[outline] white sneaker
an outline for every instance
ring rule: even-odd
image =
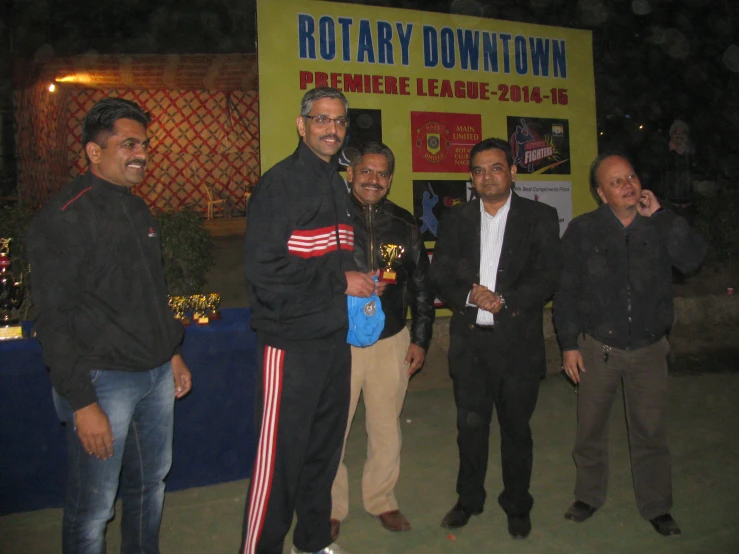
[[[350,554],[349,552],[341,547],[337,543],[333,543],[319,551],[315,552],[307,552],[299,550],[293,545],[291,552],[291,554]]]

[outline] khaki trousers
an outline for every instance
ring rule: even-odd
[[[405,328],[396,334],[365,348],[352,346],[351,391],[348,421],[340,465],[332,489],[332,519],[342,520],[347,517],[349,496],[347,467],[344,462],[344,453],[346,442],[358,404],[360,393],[362,393],[366,411],[367,449],[367,458],[364,466],[362,482],[362,496],[365,510],[374,516],[398,508],[394,488],[398,479],[400,466],[401,433],[399,420],[408,384],[408,364],[404,362],[410,342],[409,331]]]

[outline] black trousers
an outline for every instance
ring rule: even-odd
[[[311,552],[320,550],[330,544],[331,488],[339,464],[347,421],[350,390],[351,352],[346,340],[346,328],[328,337],[317,340],[286,342],[282,338],[279,349],[263,337],[259,338],[259,362],[262,369],[257,404],[256,424],[260,430],[256,458],[247,497],[241,554],[282,554],[285,537],[292,523],[293,513],[298,514],[292,542],[299,550]]]
[[[499,504],[508,515],[524,515],[529,513],[533,505],[533,498],[529,491],[533,457],[533,443],[530,425],[530,420],[536,405],[541,375],[528,371],[524,372],[519,368],[502,367],[500,360],[496,356],[496,331],[474,328],[463,336],[452,336],[449,353],[450,374],[453,380],[457,417],[459,468],[456,488],[460,502],[473,511],[482,510],[486,498],[485,483],[488,461],[490,426],[494,407],[497,413],[501,439],[500,443],[503,489],[498,498]]]

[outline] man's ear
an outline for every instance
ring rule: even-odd
[[[297,127],[299,134],[301,137],[305,137],[306,133],[305,124],[305,118],[301,116],[298,116],[296,122]]]
[[[101,154],[101,147],[97,144],[93,142],[88,142],[85,146],[85,151],[89,160],[91,164],[98,164],[100,160]]]
[[[604,193],[600,187],[597,187],[596,190],[603,204],[608,204],[607,198]]]
[[[354,171],[351,165],[346,167],[346,180],[350,185],[353,181],[353,175]]]

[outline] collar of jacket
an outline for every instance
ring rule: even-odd
[[[478,223],[477,224],[479,227],[481,220],[481,210],[480,206],[481,200],[475,196],[474,198],[464,204],[464,213],[467,218]],[[521,207],[520,202],[521,202],[520,198],[515,191],[511,190],[510,207],[508,216],[509,220],[512,214],[516,216],[519,209]]]
[[[89,170],[85,175],[90,185],[101,191],[118,194],[131,195],[131,187],[117,185],[102,178],[94,174]]]
[[[607,204],[603,203],[595,210],[599,217],[603,219],[606,224],[617,226],[621,231],[626,232],[632,229],[639,228],[649,219],[637,213],[634,219],[629,226],[625,227],[613,211]]]
[[[374,208],[374,213],[383,213],[387,196],[383,197],[380,201],[372,205],[364,204],[350,191],[350,197],[355,210],[359,213],[364,214],[367,212],[370,207]]]
[[[338,168],[338,158],[335,154],[328,163],[316,155],[301,138],[299,145],[295,152],[299,160],[311,169],[319,171],[330,175],[337,172]]]

